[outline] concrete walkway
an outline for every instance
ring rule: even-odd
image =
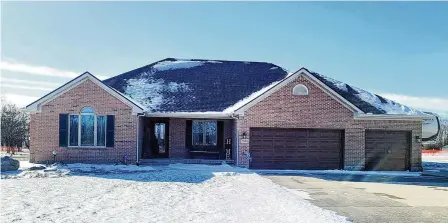
[[[445,223],[448,222],[448,180],[431,177],[419,176],[420,182],[408,179],[408,182],[400,183],[391,183],[353,182],[323,179],[319,179],[319,177],[299,176],[285,176],[265,175],[265,177],[270,179],[276,183],[292,190],[297,194],[306,197],[302,191],[307,192],[310,196],[312,203],[323,208],[335,211],[351,219],[355,222],[437,222]]]

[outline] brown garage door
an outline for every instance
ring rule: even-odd
[[[303,129],[260,128],[250,128],[250,151],[252,159],[250,167],[256,169],[340,169],[342,162],[341,153],[342,155],[342,143],[343,131],[339,130]]]
[[[365,138],[366,144],[365,143],[366,170],[408,170],[408,160],[410,145],[410,133],[405,131],[395,131],[373,130],[366,130]]]

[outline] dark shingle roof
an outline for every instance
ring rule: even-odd
[[[228,61],[216,60],[201,60],[197,59],[187,60],[168,58],[122,74],[103,81],[107,85],[132,98],[143,105],[147,107],[149,112],[193,112],[222,111],[253,93],[259,90],[273,82],[280,80],[286,76],[287,72],[280,67],[271,63],[259,62]]]
[[[358,93],[352,86],[345,84],[347,91],[343,90],[334,83],[324,76],[315,72],[310,72],[311,74],[322,82],[344,98],[365,113],[380,114],[386,114],[386,111],[385,111],[381,109],[377,108],[370,103],[363,100],[356,96]]]
[[[259,62],[190,59],[178,59],[168,58],[116,76],[103,81],[106,84],[146,107],[148,112],[220,112],[276,81],[283,79],[288,74],[284,69],[271,63]],[[380,114],[399,114],[422,115],[423,113],[380,96],[311,71],[306,70],[312,75],[355,106],[365,113]]]
[[[369,92],[364,90],[333,79],[325,76],[321,74],[314,72],[308,70],[310,74],[315,77],[355,106],[365,113],[378,114],[394,114],[417,115],[424,115],[424,113],[418,110],[416,110],[396,102],[385,98],[376,94],[373,94]]]

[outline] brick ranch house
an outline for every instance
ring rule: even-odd
[[[31,162],[44,162],[53,160],[53,150],[57,155],[56,160],[66,162],[114,163],[124,161],[141,163],[164,162],[207,163],[226,161],[241,166],[257,169],[335,169],[358,170],[421,170],[421,143],[423,113],[379,96],[308,70],[304,68],[289,74],[280,67],[270,63],[208,60],[184,60],[168,58],[102,81],[87,72],[79,76],[27,106],[31,114],[30,135]]]

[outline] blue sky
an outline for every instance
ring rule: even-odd
[[[220,2],[107,2],[2,2],[1,17],[2,94],[19,104],[24,104],[50,91],[74,76],[87,70],[94,74],[106,77],[113,76],[167,57],[256,61],[272,62],[293,72],[303,66],[336,79],[382,95],[414,107],[448,113],[448,65],[448,3],[398,2],[391,3],[379,2],[344,3],[336,2],[327,3],[321,2]]]

